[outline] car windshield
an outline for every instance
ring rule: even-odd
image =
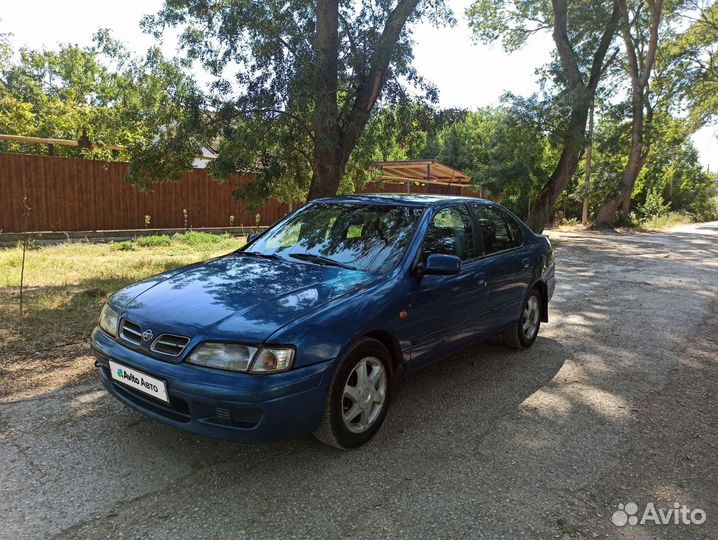
[[[424,210],[420,208],[383,205],[316,203],[299,212],[282,225],[269,231],[246,249],[244,253],[268,256],[276,256],[313,263],[354,269],[367,272],[385,272],[394,268],[401,258],[419,217]]]

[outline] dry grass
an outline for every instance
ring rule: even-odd
[[[692,223],[693,221],[692,216],[679,212],[671,212],[665,215],[651,218],[641,222],[641,229],[646,230],[658,230],[658,231],[670,229],[677,226]]]
[[[128,284],[169,269],[228,253],[241,246],[245,240],[226,236],[216,236],[203,233],[188,233],[171,237],[148,237],[129,242],[100,244],[96,243],[68,243],[50,246],[34,246],[26,252],[24,314],[21,319],[19,311],[19,288],[22,251],[20,247],[0,248],[0,395],[36,390],[40,387],[59,384],[55,367],[60,366],[75,381],[91,372],[92,362],[87,339],[95,324],[102,304],[115,291]]]

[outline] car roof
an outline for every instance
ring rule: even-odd
[[[348,204],[375,204],[391,206],[400,206],[425,207],[437,206],[446,203],[492,202],[482,198],[432,194],[389,193],[377,193],[371,194],[346,195],[319,199],[311,202],[341,203]]]

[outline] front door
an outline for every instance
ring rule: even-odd
[[[435,211],[421,247],[420,257],[424,262],[430,254],[446,254],[458,256],[463,262],[460,274],[447,276],[429,275],[418,278],[411,294],[410,317],[411,363],[413,367],[421,367],[460,347],[473,338],[480,329],[481,314],[488,307],[488,277],[484,271],[485,262],[478,257],[472,221],[465,205],[455,205]]]

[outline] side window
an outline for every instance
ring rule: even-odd
[[[422,252],[424,258],[433,253],[455,255],[464,260],[472,258],[476,256],[475,246],[470,217],[465,206],[457,206],[443,209],[436,213],[425,237]]]
[[[497,207],[485,205],[473,205],[475,210],[481,231],[485,253],[489,254],[512,248],[513,247],[511,238],[509,231],[500,211]]]
[[[515,219],[505,211],[503,209],[501,212],[509,229],[511,237],[513,247],[517,247],[521,246],[522,242],[522,234],[521,229]]]

